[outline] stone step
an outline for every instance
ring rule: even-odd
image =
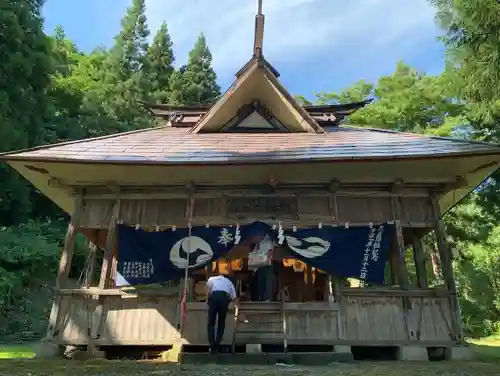
[[[275,353],[218,354],[182,353],[181,355],[183,364],[236,364],[259,365],[328,365],[333,363],[348,362],[352,362],[352,354],[348,353],[332,353],[289,353],[285,354]]]

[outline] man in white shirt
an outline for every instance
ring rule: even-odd
[[[217,352],[223,337],[225,329],[225,323],[229,305],[229,303],[237,298],[235,287],[230,279],[222,275],[209,277],[206,284],[208,300],[207,298],[208,308],[208,321],[207,325],[208,339],[210,346],[210,352],[213,353]],[[215,334],[215,323],[217,319],[217,331]]]

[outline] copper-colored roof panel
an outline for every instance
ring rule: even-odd
[[[76,161],[125,162],[135,162],[144,161],[172,163],[199,163],[285,161],[388,158],[427,157],[442,155],[500,153],[500,146],[490,144],[396,132],[382,130],[347,127],[336,128],[332,131],[322,134],[295,133],[259,134],[226,133],[204,134],[189,134],[187,129],[165,127],[133,134],[116,135],[113,137],[90,140],[5,155],[2,159],[60,159]]]

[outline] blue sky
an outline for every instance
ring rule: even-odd
[[[397,61],[401,59],[420,70],[433,74],[439,73],[443,67],[443,47],[436,39],[441,32],[436,25],[434,18],[434,9],[424,0],[264,0],[264,12],[266,16],[264,55],[280,72],[282,81],[292,93],[312,97],[315,92],[326,91],[339,91],[361,79],[376,81],[378,77],[392,73]],[[146,0],[148,23],[153,35],[163,21],[167,22],[174,44],[177,64],[182,64],[200,32],[204,32],[214,57],[213,64],[219,78],[219,83],[224,90],[233,80],[235,72],[250,58],[252,51],[254,22],[257,0]],[[81,50],[88,51],[99,45],[110,46],[120,27],[120,21],[132,0],[47,0],[44,10],[46,32],[51,32],[57,24],[63,26],[67,34]]]

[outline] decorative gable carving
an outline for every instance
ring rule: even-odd
[[[276,118],[273,116],[272,112],[263,105],[257,100],[252,100],[252,102],[241,107],[237,112],[236,116],[231,119],[227,124],[225,124],[221,131],[224,132],[258,132],[262,133],[271,132],[288,132],[287,128]]]

